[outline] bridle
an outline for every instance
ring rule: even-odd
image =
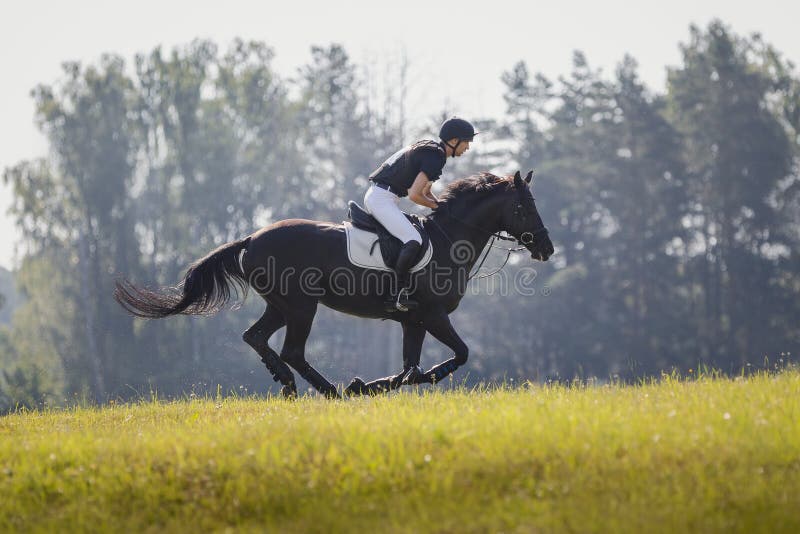
[[[539,235],[548,233],[547,229],[543,224],[541,227],[533,231],[527,231],[520,233],[520,238],[503,238],[509,240],[516,239],[519,245],[530,245],[534,243],[537,236]],[[511,234],[514,230],[515,222],[519,221],[519,224],[523,229],[527,218],[521,198],[518,199],[512,215],[511,230]]]
[[[444,212],[447,216],[463,225],[480,231],[493,237],[484,249],[483,256],[474,272],[468,276],[467,281],[475,277],[480,270],[492,248],[496,248],[507,252],[506,258],[500,267],[491,272],[476,277],[479,279],[487,278],[496,274],[505,267],[509,260],[511,254],[528,250],[527,245],[533,244],[537,236],[548,233],[548,229],[544,226],[531,232],[527,231],[521,233],[519,238],[502,235],[498,232],[492,232],[454,216],[450,211],[448,206],[448,210]],[[518,198],[513,212],[510,228],[513,233],[514,227],[523,226],[527,218],[521,198]],[[521,246],[509,248],[498,247],[493,244],[497,239],[505,241],[515,241]],[[450,243],[454,247],[454,242],[434,218],[429,218]]]

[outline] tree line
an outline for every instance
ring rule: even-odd
[[[139,397],[154,391],[167,396],[215,391],[266,392],[272,380],[239,336],[261,314],[261,299],[249,298],[240,310],[206,318],[182,317],[146,322],[126,316],[111,297],[114,279],[123,273],[138,282],[171,286],[195,259],[270,222],[291,216],[342,221],[348,199],[362,200],[369,173],[394,150],[419,137],[432,136],[449,109],[411,126],[405,101],[407,64],[378,85],[337,45],[313,47],[310,61],[291,79],[280,77],[272,66],[274,53],[265,43],[237,40],[224,50],[208,40],[136,56],[132,66],[110,53],[91,66],[67,62],[57,83],[35,87],[36,121],[49,141],[49,156],[4,169],[4,180],[14,188],[12,212],[22,235],[14,281],[23,298],[14,304],[13,317],[0,327],[0,407]],[[740,36],[718,20],[705,28],[691,27],[679,65],[669,69],[665,92],[654,93],[639,80],[635,59],[625,56],[611,76],[592,67],[584,54],[575,51],[571,72],[553,81],[518,61],[503,74],[505,113],[499,117],[473,117],[484,131],[470,155],[445,167],[444,182],[485,169],[498,173],[535,168],[534,197],[558,251],[549,264],[538,264],[533,294],[497,290],[530,261],[515,257],[501,276],[482,280],[452,318],[472,349],[468,380],[639,377],[704,365],[732,372],[789,358],[800,340],[799,216],[800,80],[792,64],[758,35]],[[399,326],[322,311],[309,340],[308,357],[335,380],[388,374],[401,366]],[[447,357],[445,347],[426,340],[422,360],[431,364]],[[499,265],[505,255],[495,250],[487,264]]]

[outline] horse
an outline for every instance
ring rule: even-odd
[[[308,363],[304,348],[319,304],[361,318],[386,319],[399,322],[403,331],[402,353],[403,369],[399,374],[366,382],[356,376],[343,392],[347,395],[374,394],[391,391],[403,385],[436,384],[467,362],[469,350],[448,318],[464,296],[469,273],[491,237],[505,231],[536,260],[547,261],[555,250],[537,209],[530,187],[532,171],[523,179],[519,173],[503,177],[485,172],[451,182],[440,196],[438,206],[420,220],[434,250],[429,264],[412,274],[412,293],[419,306],[409,311],[389,311],[385,306],[387,287],[397,282],[393,272],[360,268],[349,262],[344,224],[290,218],[276,222],[240,239],[223,245],[190,265],[182,281],[174,286],[153,289],[137,286],[125,278],[117,279],[113,296],[127,312],[142,318],[162,318],[178,314],[210,315],[224,308],[234,293],[245,297],[250,287],[267,302],[263,315],[243,333],[243,340],[256,351],[274,380],[282,385],[281,392],[286,398],[298,395],[293,369],[325,397],[340,398],[337,388]],[[419,366],[423,341],[428,333],[454,352],[450,358],[423,372]],[[269,338],[282,327],[287,328],[280,355],[269,346]]]

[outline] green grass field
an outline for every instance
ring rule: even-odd
[[[800,374],[797,370],[742,379],[665,379],[657,383],[635,386],[535,386],[477,391],[426,391],[343,401],[236,398],[162,402],[13,414],[0,418],[0,531],[94,531],[139,532],[220,530],[312,532],[375,531],[496,532],[800,532]]]

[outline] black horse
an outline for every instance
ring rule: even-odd
[[[243,334],[243,338],[259,355],[274,379],[281,382],[284,396],[296,396],[296,382],[290,366],[320,392],[329,397],[338,397],[337,388],[312,367],[305,359],[305,346],[319,303],[342,312],[366,318],[391,319],[401,323],[403,330],[403,372],[367,383],[356,377],[344,392],[348,394],[372,394],[397,388],[403,384],[437,383],[467,361],[468,349],[451,324],[448,315],[456,309],[467,288],[467,277],[490,238],[504,230],[530,251],[532,258],[546,262],[554,250],[529,188],[531,173],[523,180],[518,172],[512,177],[500,177],[486,173],[455,181],[446,188],[439,205],[423,222],[433,247],[433,256],[427,267],[413,274],[413,295],[419,306],[416,310],[388,312],[385,308],[386,289],[396,281],[393,273],[356,267],[348,261],[344,225],[307,220],[292,219],[276,222],[243,239],[223,245],[191,265],[180,285],[154,291],[137,287],[124,279],[117,282],[114,298],[129,312],[139,317],[160,318],[177,314],[203,315],[217,312],[229,301],[232,289],[237,293],[252,287],[268,303],[263,316]],[[424,372],[419,367],[423,339],[428,332],[454,352],[454,356]],[[280,356],[268,344],[269,338],[284,325],[287,330]]]

